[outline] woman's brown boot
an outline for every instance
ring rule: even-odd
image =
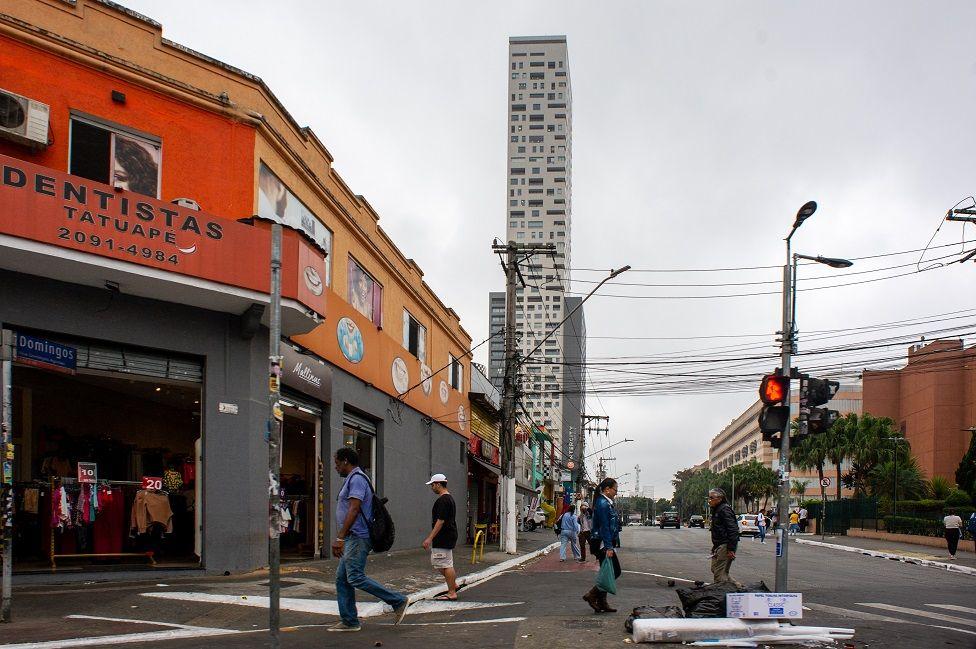
[[[598,597],[597,597],[600,611],[610,613],[614,613],[618,610],[610,607],[607,600],[607,593],[603,591],[598,591]]]
[[[600,592],[594,585],[587,593],[582,596],[582,599],[588,603],[597,614],[603,610],[600,604]]]

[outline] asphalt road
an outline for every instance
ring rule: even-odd
[[[514,649],[624,646],[626,611],[634,606],[679,604],[666,578],[708,579],[709,532],[696,529],[627,528],[622,537],[621,561],[625,572],[618,583],[619,595],[610,599],[620,613],[595,615],[579,597],[593,582],[596,564],[560,563],[556,552],[462,591],[460,604],[422,602],[413,606],[403,625],[394,628],[390,614],[364,618],[361,633],[331,634],[323,628],[335,621],[332,589],[311,579],[289,579],[284,590],[282,647],[383,647],[399,649],[450,647]],[[181,648],[186,647],[267,647],[267,611],[261,596],[267,589],[255,580],[173,584],[99,585],[35,588],[16,599],[17,623],[0,628],[0,648],[49,649],[84,645],[74,641],[97,636],[94,646]],[[803,624],[856,628],[855,646],[897,648],[976,647],[976,577],[833,550],[793,544],[791,548],[791,590],[802,591],[806,607]],[[743,539],[732,574],[741,581],[773,580],[774,544]],[[360,613],[377,607],[365,602]]]

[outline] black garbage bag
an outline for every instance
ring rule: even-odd
[[[683,618],[684,615],[680,607],[671,605],[661,607],[643,606],[634,608],[632,614],[625,620],[625,628],[628,633],[633,633],[633,620],[640,619],[669,618]]]
[[[699,587],[676,589],[680,602],[686,618],[726,617],[726,594],[740,592],[735,582],[723,582],[710,584]]]

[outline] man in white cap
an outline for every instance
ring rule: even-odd
[[[432,508],[432,530],[423,543],[424,549],[431,551],[431,565],[444,576],[448,591],[434,599],[444,601],[457,601],[456,573],[453,562],[453,550],[456,544],[458,535],[456,523],[456,504],[447,487],[447,478],[443,473],[433,474],[427,484],[438,497]]]

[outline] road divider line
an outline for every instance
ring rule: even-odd
[[[214,630],[211,628],[156,621],[135,619],[121,618],[88,615],[76,614],[66,616],[67,619],[79,619],[125,623],[140,624],[184,629],[201,630]]]
[[[412,623],[401,623],[399,626],[403,627],[408,626],[438,626],[461,625],[493,624],[504,623],[514,623],[523,621],[527,619],[526,617],[511,617],[507,618],[501,618],[481,620],[464,621],[444,622]]]
[[[976,621],[958,617],[922,610],[882,603],[870,603],[858,602],[857,605],[916,616],[967,626],[976,627]]]
[[[58,640],[0,645],[4,649],[72,649],[78,647],[99,647],[150,642],[157,642],[232,635],[241,633],[234,630],[198,628],[200,629],[176,629],[164,631],[124,634],[119,635],[99,636]]]
[[[926,606],[959,612],[965,613],[976,614],[976,608],[973,608],[964,606],[948,604],[926,604]]]
[[[866,549],[805,539],[795,539],[795,543],[838,550],[875,557],[889,559],[911,564],[937,568],[951,572],[976,576],[976,569],[960,565],[918,558],[900,554]]]

